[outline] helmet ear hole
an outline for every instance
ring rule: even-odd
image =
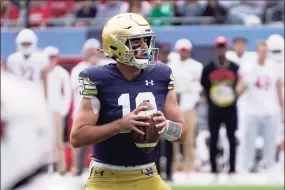
[[[114,46],[110,46],[111,49],[115,51],[118,49],[118,48]]]

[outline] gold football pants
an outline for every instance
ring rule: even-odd
[[[90,177],[89,177],[85,186],[85,190],[172,190],[161,178],[158,173],[155,164],[152,168],[128,171],[122,171],[107,169],[93,167],[91,171]]]

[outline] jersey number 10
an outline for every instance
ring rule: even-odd
[[[149,101],[155,108],[157,110],[156,102],[153,93],[149,92],[141,92],[140,94],[139,92],[135,99],[136,108],[137,107],[142,103],[145,101]],[[125,94],[121,94],[121,95],[118,99],[118,104],[122,106],[122,117],[123,117],[130,113],[131,106],[130,97],[129,93],[123,93]]]

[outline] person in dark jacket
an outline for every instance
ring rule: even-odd
[[[229,172],[231,173],[235,172],[236,143],[235,132],[237,129],[237,125],[238,121],[237,116],[237,109],[236,102],[237,98],[234,90],[238,79],[238,71],[239,67],[234,63],[230,61],[225,58],[225,53],[227,50],[227,46],[228,42],[226,38],[221,36],[216,39],[214,43],[215,47],[215,56],[214,60],[204,67],[203,72],[202,70],[201,84],[203,87],[204,93],[206,97],[208,105],[208,122],[210,134],[210,158],[212,173],[218,173],[216,161],[217,151],[217,145],[219,133],[220,125],[223,124],[226,126],[228,141],[229,139],[230,151],[230,168]]]
[[[210,16],[214,17],[215,21],[215,24],[224,24],[227,18],[227,16],[228,12],[226,8],[221,5],[220,5],[218,0],[208,0],[208,3],[205,8],[203,14],[202,12],[202,16]]]

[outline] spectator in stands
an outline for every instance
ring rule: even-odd
[[[219,2],[220,4],[221,5],[227,9],[228,9],[228,10],[237,5],[241,3],[240,2],[239,0],[233,1],[225,1],[223,0]]]
[[[203,70],[201,79],[201,83],[204,89],[204,93],[207,99],[208,107],[208,120],[210,135],[210,157],[211,167],[212,173],[216,174],[219,172],[217,166],[216,160],[217,154],[217,145],[219,134],[221,124],[225,124],[227,132],[228,140],[230,147],[230,167],[229,172],[231,173],[235,172],[236,148],[236,140],[235,133],[237,129],[238,120],[237,115],[236,98],[235,89],[236,83],[238,79],[238,65],[226,59],[225,54],[227,49],[228,43],[227,39],[223,36],[219,36],[214,42],[215,48],[215,56],[214,60],[209,63]]]
[[[31,1],[30,7],[29,10],[29,18],[30,26],[33,27],[44,27],[48,25],[48,23],[47,23],[51,18],[51,9],[46,5],[44,1]]]
[[[243,21],[243,23],[247,23],[247,20],[253,18],[253,17],[259,20],[260,23],[265,9],[266,2],[264,1],[256,1],[240,0],[240,3],[234,6],[229,9],[229,14],[232,15],[233,15],[238,18],[237,19],[241,18]]]
[[[20,16],[20,12],[19,5],[17,4],[12,4],[12,2],[8,0],[3,0],[5,1],[1,1],[1,26],[6,26],[15,27],[17,25],[19,16]]]
[[[90,18],[94,18],[96,16],[97,12],[97,10],[92,0],[86,0],[84,1],[78,2],[80,6],[80,7],[75,13],[75,17],[79,19],[84,18],[82,19]],[[83,22],[87,25],[91,25],[91,22],[90,22],[86,20],[85,21],[81,21]]]
[[[173,9],[174,15],[173,16],[178,18],[179,17],[183,17],[183,13],[182,15],[181,11],[179,7],[179,4],[175,2],[173,4]],[[180,21],[173,21],[173,23],[172,21],[173,25],[180,25],[184,23]]]
[[[139,14],[143,16],[143,17],[147,17],[149,13],[150,9],[151,11],[151,6],[149,2],[145,1],[135,0],[130,0],[128,3],[128,10],[127,12]]]
[[[128,8],[128,3],[124,1],[120,0],[115,1],[113,0],[104,0],[97,4],[97,13],[96,18],[98,19],[97,22],[96,26],[101,27],[103,27],[105,24],[109,19],[110,18],[120,13],[123,13],[127,12]]]
[[[162,19],[164,18],[169,18],[174,16],[174,7],[172,2],[156,1],[152,1],[152,8],[150,11],[149,15],[148,15],[150,19],[150,24],[153,25],[158,25],[156,26],[163,25],[169,25],[172,23],[168,21],[163,21]],[[159,18],[163,18],[161,19]]]
[[[226,8],[224,8],[221,4],[220,6],[219,0],[208,0],[208,2],[202,14],[202,16],[207,16],[214,17],[215,19],[215,24],[224,24],[227,17],[227,12]]]
[[[170,62],[169,65],[172,69],[175,79],[175,83],[177,96],[180,101],[179,104],[180,107],[183,112],[187,127],[189,132],[183,145],[184,164],[183,166],[184,172],[188,173],[195,171],[194,160],[195,160],[194,149],[195,136],[196,124],[196,112],[195,108],[200,98],[200,93],[201,89],[200,80],[203,67],[202,63],[199,62],[190,57],[193,49],[192,43],[187,39],[179,39],[175,44],[175,50],[179,55],[179,60]]]
[[[73,0],[48,0],[46,1],[46,5],[51,11],[51,17],[54,18],[67,18],[72,16],[73,14],[74,7],[75,5],[75,1]]]
[[[187,0],[185,4],[185,5],[182,6],[181,11],[184,17],[185,16],[189,16],[187,17],[191,16],[195,17],[202,16],[203,12],[205,8],[205,6],[197,0]]]
[[[277,23],[284,24],[284,0],[277,0],[275,1],[267,1],[264,11],[264,16],[263,21],[266,23]],[[276,11],[273,11],[274,10]],[[274,12],[271,12],[272,11]],[[281,21],[283,22],[280,22]]]

